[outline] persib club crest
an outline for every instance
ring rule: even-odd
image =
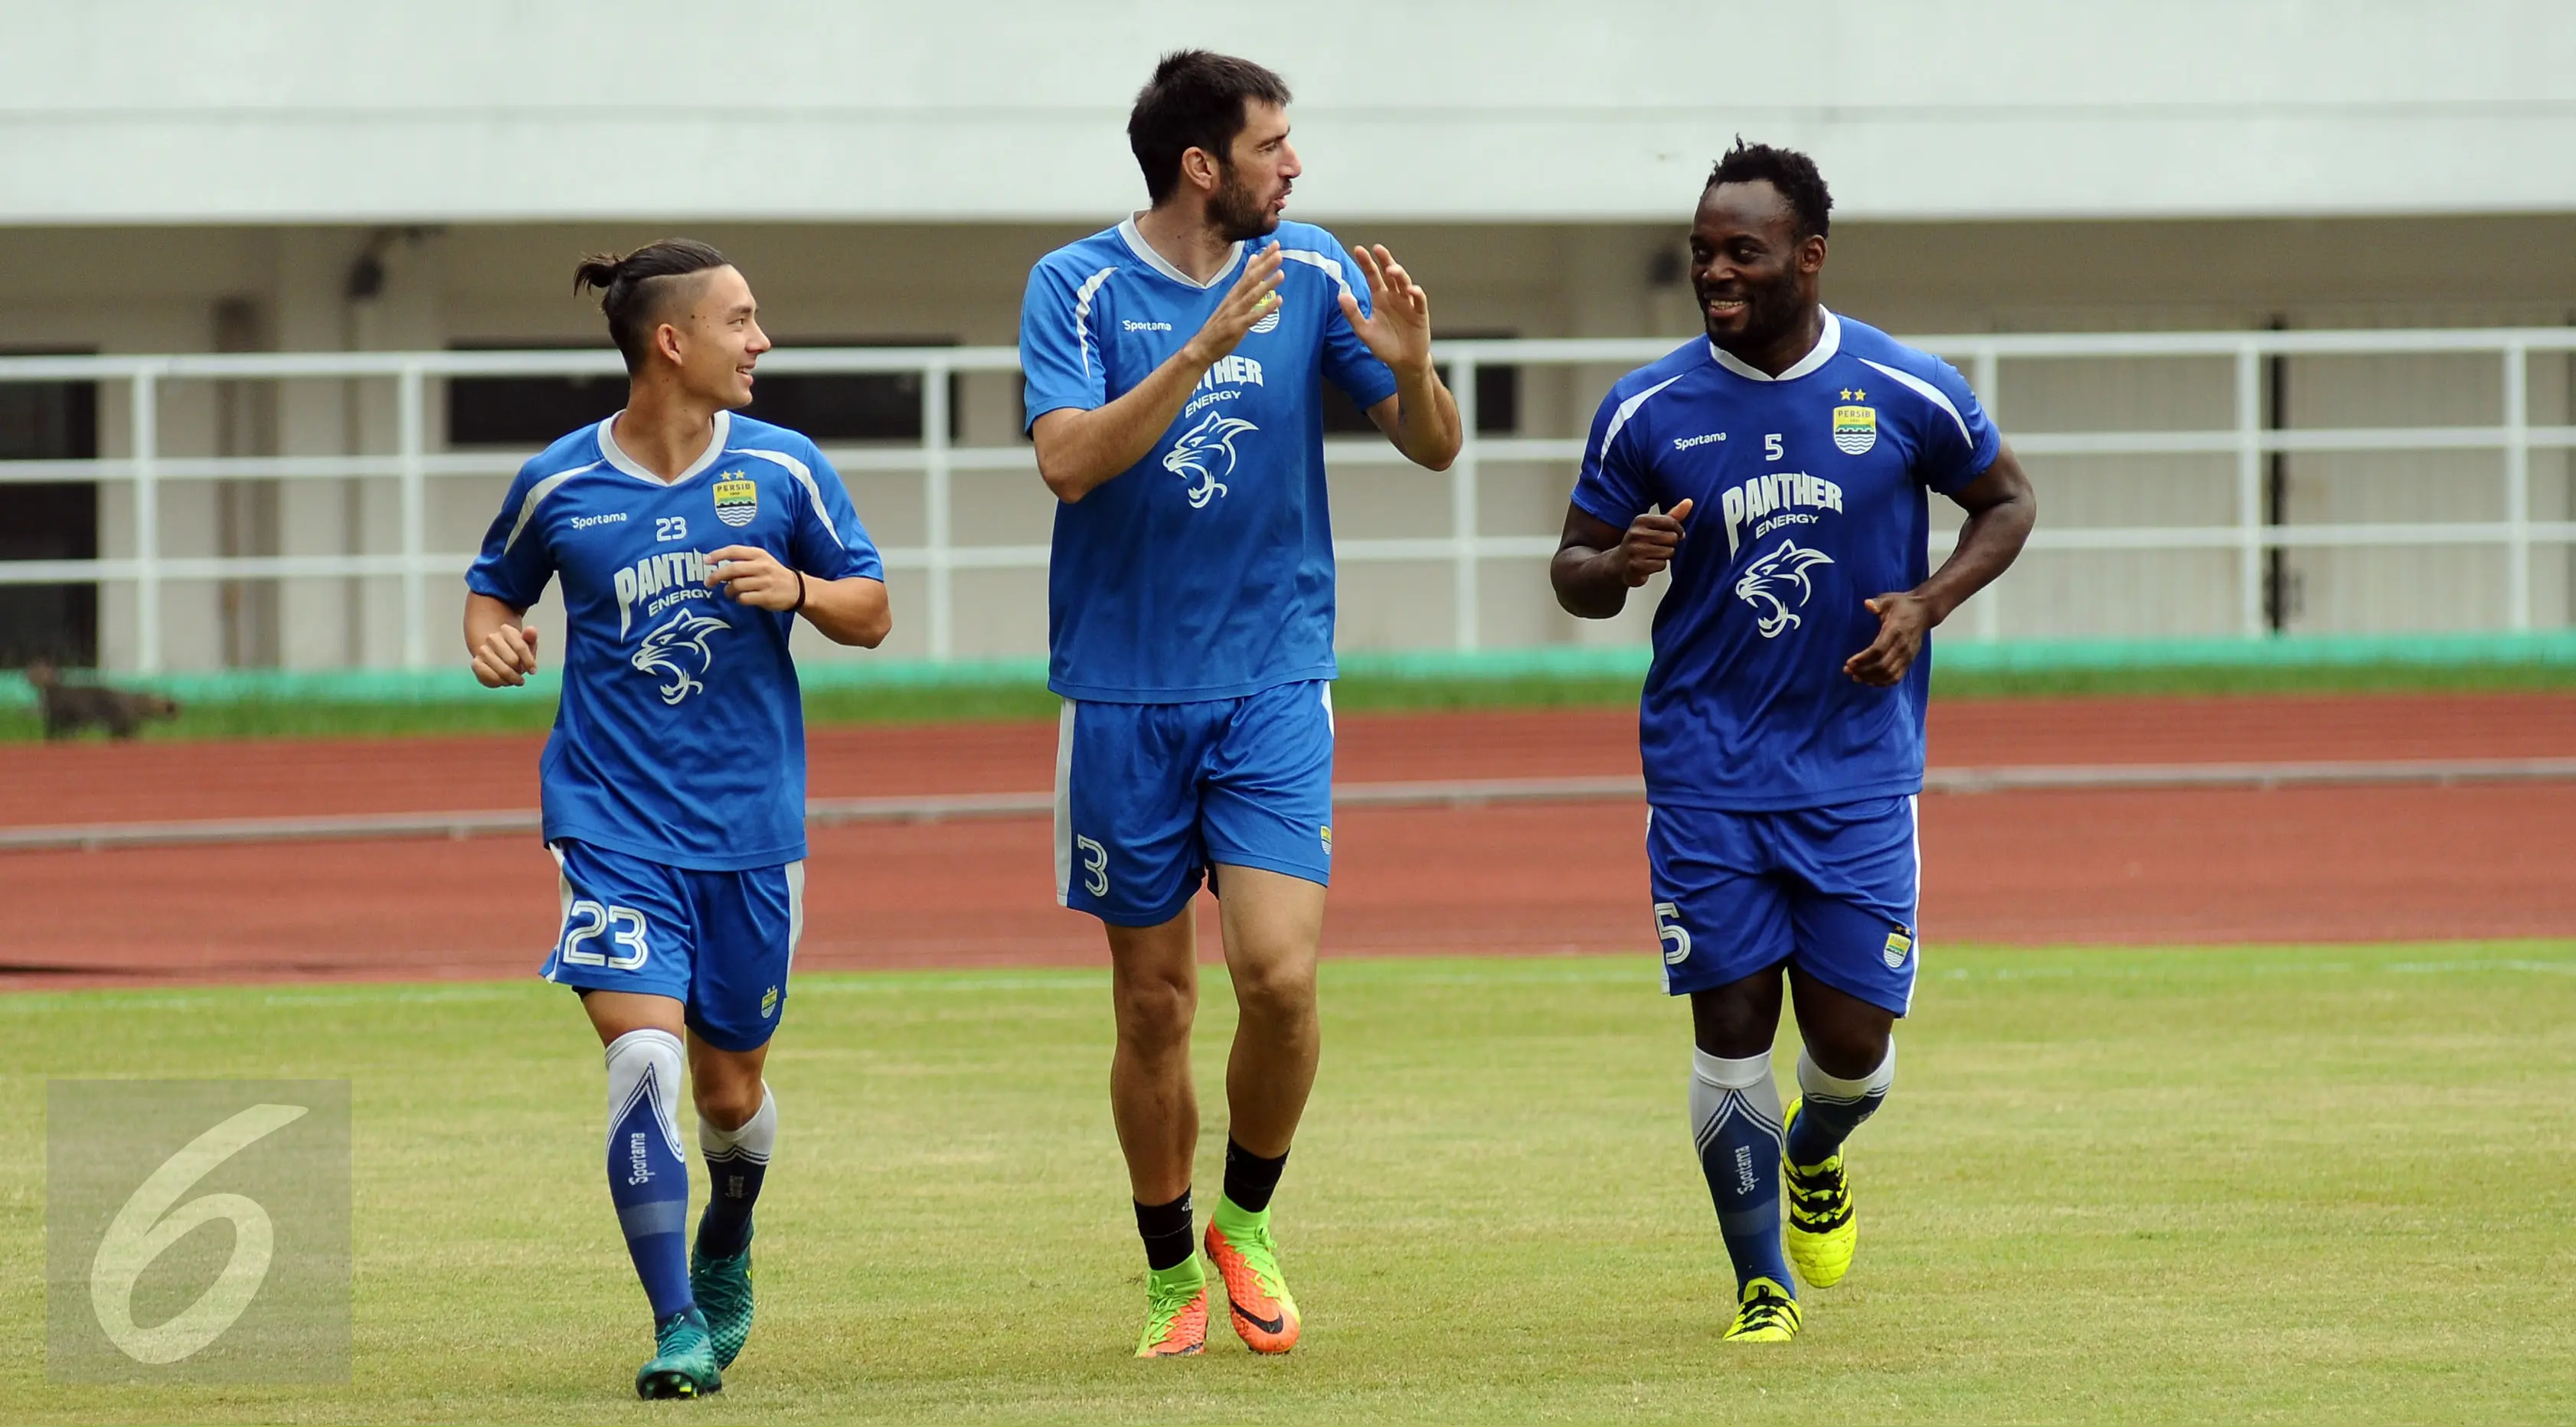
[[[1886,938],[1883,951],[1883,960],[1891,970],[1901,967],[1914,946],[1911,929],[1900,924],[1893,929]]]
[[[758,490],[756,484],[738,472],[733,472],[718,480],[713,486],[713,500],[717,516],[726,526],[738,528],[748,525],[758,515]]]
[[[1251,334],[1266,334],[1276,330],[1280,322],[1285,303],[1275,301],[1269,311],[1251,326],[1249,330]]]
[[[1840,393],[1847,404],[1837,406],[1833,412],[1832,438],[1837,448],[1847,455],[1863,455],[1873,449],[1877,434],[1874,408],[1856,403],[1865,399],[1865,391],[1845,390]]]

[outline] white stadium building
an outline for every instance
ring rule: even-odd
[[[893,565],[900,656],[1016,659],[1043,651],[1049,501],[1022,440],[1009,353],[1029,264],[1142,203],[1122,123],[1158,52],[1198,44],[1259,58],[1293,84],[1298,216],[1394,249],[1424,282],[1478,435],[1456,471],[1423,473],[1359,433],[1332,446],[1345,649],[1482,650],[1641,640],[1640,614],[1585,627],[1556,610],[1543,576],[1589,411],[1611,378],[1695,331],[1679,238],[1709,164],[1738,134],[1814,153],[1836,194],[1827,304],[1948,354],[1980,389],[2041,488],[2041,536],[1953,637],[2008,639],[2562,629],[2571,624],[2569,443],[2576,440],[2576,26],[2549,0],[2456,4],[2259,0],[1721,5],[1656,1],[1303,6],[1292,12],[1163,3],[590,5],[547,1],[0,4],[0,665],[42,652],[116,670],[452,664],[457,580],[517,461],[620,394],[597,306],[569,292],[575,258],[677,232],[717,243],[750,276],[780,350],[764,362],[762,411],[822,439]]]

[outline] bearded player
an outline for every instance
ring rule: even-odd
[[[558,441],[520,471],[469,575],[464,637],[485,686],[519,685],[538,667],[539,631],[523,621],[551,576],[562,579],[567,632],[560,710],[541,763],[544,837],[560,865],[564,922],[542,974],[575,990],[607,1053],[609,1195],[653,1313],[656,1351],[635,1378],[641,1397],[692,1397],[715,1391],[752,1328],[751,1217],[777,1137],[778,1109],[762,1075],[768,1044],[784,1013],[789,967],[802,922],[805,762],[800,693],[788,640],[799,615],[832,641],[874,648],[891,628],[882,565],[836,473],[805,436],[733,413],[751,399],[753,364],[768,347],[747,281],[710,246],[676,238],[580,265],[575,286],[595,288],[631,376],[627,407]],[[687,1167],[677,1110],[685,1059],[712,1190],[692,1251],[686,1241]]]
[[[1919,956],[1915,798],[1922,785],[1930,630],[2013,563],[2034,523],[2035,501],[2024,473],[1955,369],[1820,305],[1831,197],[1806,155],[1740,142],[1711,173],[1690,231],[1691,275],[1707,335],[1615,383],[1594,421],[1551,576],[1561,606],[1586,619],[1617,615],[1631,590],[1669,567],[1641,709],[1652,897],[1670,994],[1690,997],[1696,1047],[1689,1096],[1695,1142],[1738,1284],[1730,1342],[1788,1341],[1802,1322],[1789,1262],[1808,1286],[1830,1287],[1847,1272],[1858,1233],[1844,1140],[1883,1103],[1894,1077],[1893,1022],[1908,1011]],[[1796,1072],[1801,1094],[1783,1113],[1770,1059],[1786,987],[1803,1045]],[[1930,491],[1968,512],[1952,555],[1927,577]],[[1780,1198],[1789,1200],[1784,1262]]]
[[[1278,1262],[1270,1206],[1317,1068],[1316,962],[1330,863],[1334,569],[1321,443],[1323,382],[1344,391],[1417,465],[1445,469],[1461,444],[1456,406],[1431,367],[1427,297],[1383,247],[1349,254],[1325,231],[1280,217],[1300,167],[1289,141],[1288,90],[1276,74],[1244,60],[1194,50],[1166,56],[1135,102],[1128,129],[1152,207],[1042,259],[1030,277],[1020,333],[1028,420],[1042,477],[1058,499],[1050,579],[1051,688],[1062,697],[1054,849],[1059,901],[1103,920],[1111,953],[1117,1033],[1110,1097],[1147,1259],[1149,1308],[1138,1356],[1195,1354],[1204,1344],[1208,1306],[1189,1197],[1199,1126],[1187,1051],[1197,992],[1194,899],[1204,873],[1219,894],[1225,954],[1241,1013],[1227,1074],[1229,1129],[1223,1189],[1204,1237],[1239,1335],[1258,1353],[1289,1351],[1302,1323]]]

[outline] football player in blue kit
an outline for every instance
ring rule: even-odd
[[[596,288],[632,381],[625,409],[559,440],[520,470],[466,580],[465,640],[483,685],[520,685],[537,668],[541,634],[523,620],[551,577],[561,577],[567,630],[560,708],[540,765],[544,838],[560,866],[563,922],[542,974],[575,989],[606,1051],[609,1116],[606,1169],[611,1199],[654,1316],[656,1351],[635,1378],[641,1397],[691,1397],[714,1391],[752,1327],[751,1216],[777,1134],[777,1108],[762,1075],[767,1046],[782,1017],[802,915],[805,755],[799,686],[788,643],[798,615],[838,643],[876,647],[891,628],[882,563],[834,470],[804,435],[734,414],[750,401],[754,362],[769,346],[744,276],[706,244],[674,239],[579,265],[575,289]],[[685,1059],[713,1190],[692,1251],[686,1243],[687,1168],[677,1107]]]
[[[1165,56],[1133,105],[1128,133],[1152,206],[1040,260],[1029,279],[1020,332],[1027,418],[1043,480],[1058,498],[1050,579],[1051,688],[1062,697],[1054,858],[1059,901],[1107,925],[1117,1031],[1110,1096],[1148,1262],[1148,1314],[1138,1356],[1177,1356],[1202,1349],[1209,1309],[1189,1197],[1199,1124],[1187,1052],[1197,993],[1194,899],[1204,873],[1219,893],[1224,950],[1241,1012],[1227,1075],[1229,1131],[1223,1196],[1211,1214],[1204,1245],[1227,1289],[1231,1322],[1255,1352],[1289,1351],[1302,1323],[1278,1265],[1269,1207],[1317,1068],[1316,960],[1330,864],[1334,570],[1321,441],[1323,382],[1339,387],[1419,466],[1445,469],[1461,444],[1456,406],[1431,366],[1428,298],[1384,247],[1348,252],[1325,231],[1280,217],[1300,165],[1289,141],[1286,84],[1260,65],[1198,50]]]
[[[1551,576],[1561,606],[1581,618],[1615,616],[1631,590],[1669,567],[1641,709],[1651,891],[1670,994],[1690,996],[1696,1047],[1689,1097],[1695,1141],[1738,1283],[1729,1341],[1788,1341],[1801,1318],[1782,1243],[1781,1188],[1788,1190],[1787,1256],[1809,1286],[1833,1285],[1849,1267],[1857,1230],[1843,1141],[1884,1100],[1893,1078],[1893,1022],[1908,1010],[1920,953],[1915,798],[1922,784],[1930,630],[2013,563],[2033,524],[2036,502],[2022,470],[1955,369],[1819,304],[1831,197],[1806,155],[1739,141],[1705,185],[1689,238],[1691,274],[1707,335],[1615,382],[1593,423]],[[1783,1112],[1770,1061],[1786,986],[1802,1040],[1798,1098]],[[1928,576],[1929,491],[1967,511],[1953,554]]]

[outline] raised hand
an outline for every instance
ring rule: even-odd
[[[1346,319],[1373,355],[1391,368],[1401,371],[1426,369],[1430,361],[1431,335],[1428,292],[1415,283],[1384,245],[1361,246],[1351,251],[1365,278],[1370,296],[1370,311],[1364,316],[1355,295],[1344,289],[1339,301]]]
[[[1637,516],[1622,537],[1616,550],[1621,576],[1630,588],[1642,586],[1655,574],[1666,569],[1685,536],[1683,522],[1692,510],[1694,502],[1687,497],[1665,513],[1648,512]]]
[[[1255,324],[1276,307],[1284,260],[1279,243],[1274,241],[1254,256],[1227,294],[1191,341],[1191,359],[1202,369],[1233,352]]]
[[[486,687],[524,686],[527,676],[538,670],[537,650],[540,634],[535,626],[502,624],[490,631],[472,651],[472,668],[479,682]]]

